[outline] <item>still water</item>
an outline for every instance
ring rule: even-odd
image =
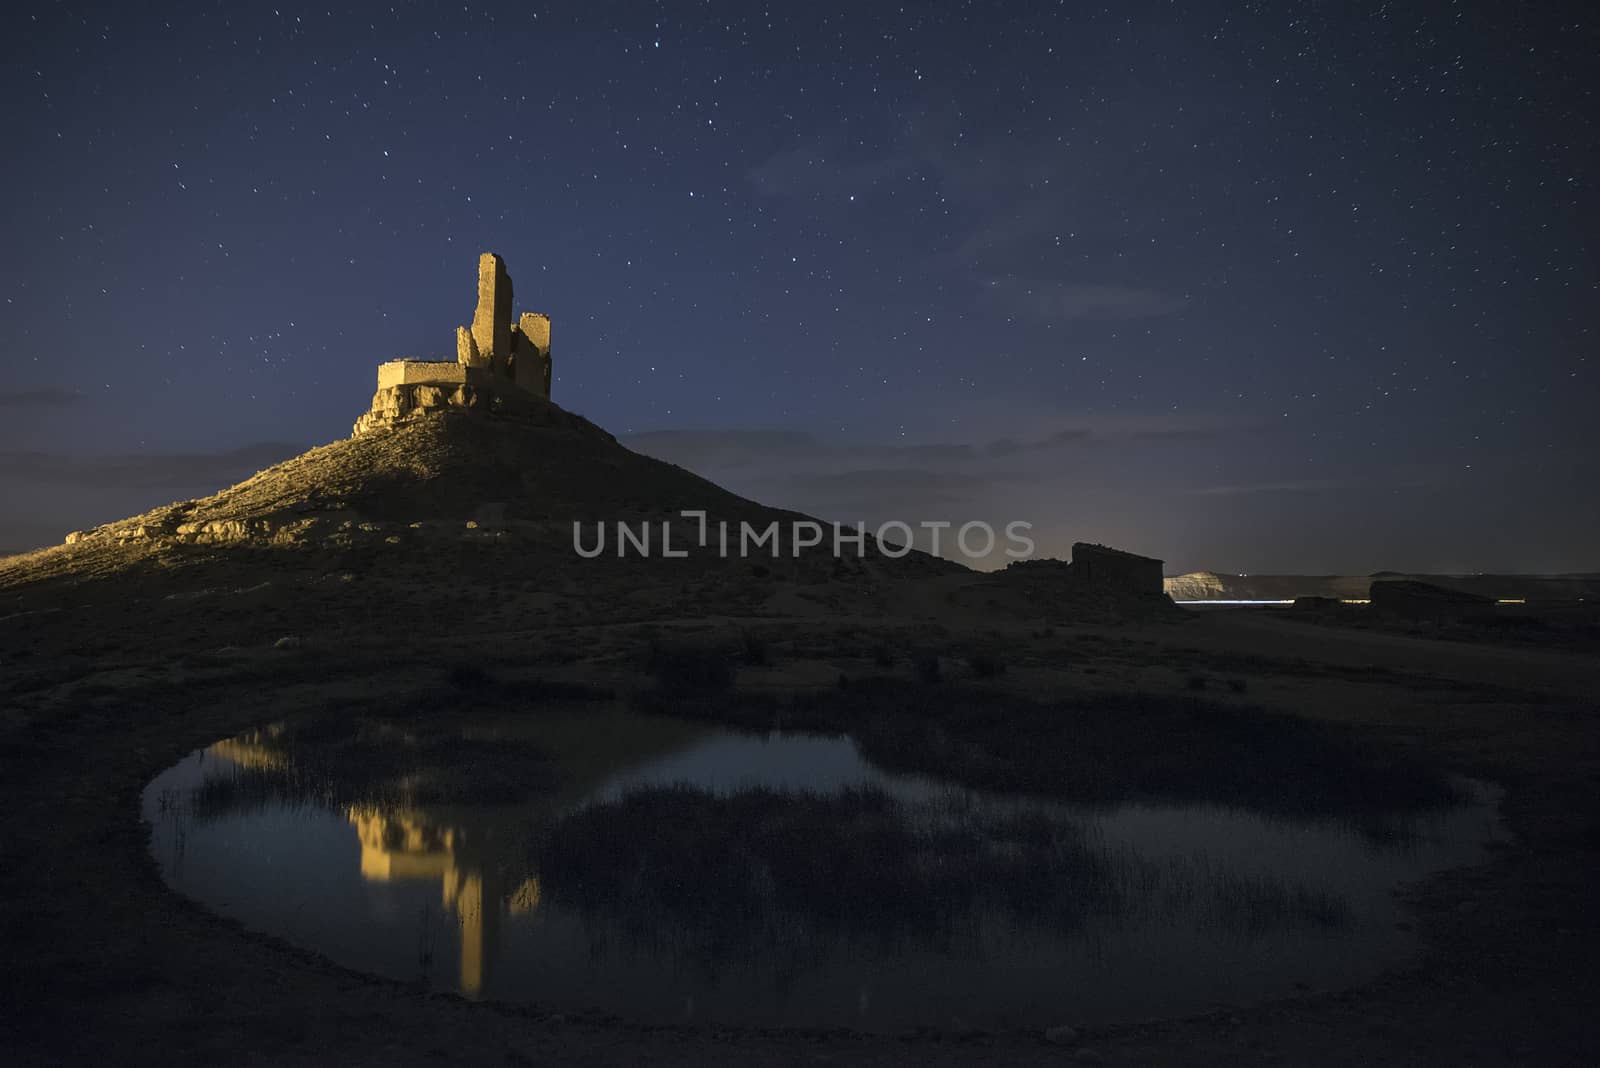
[[[920,1027],[1032,1028],[1161,1017],[1362,982],[1415,950],[1392,891],[1436,870],[1479,862],[1501,828],[1487,788],[1459,806],[1374,820],[1290,819],[1206,804],[1086,806],[1022,799],[875,768],[847,737],[740,733],[591,707],[555,711],[515,723],[479,723],[429,743],[434,765],[368,768],[341,784],[341,760],[314,760],[318,740],[271,727],[200,749],[153,780],[142,794],[153,854],[170,886],[208,908],[356,969],[485,998],[530,1002],[554,1012],[615,1014],[629,1019],[899,1031]],[[416,742],[405,725],[366,726],[360,741],[386,753]],[[516,749],[539,759],[505,767],[482,756]]]

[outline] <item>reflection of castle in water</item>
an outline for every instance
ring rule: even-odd
[[[506,918],[533,914],[540,905],[540,881],[526,870],[529,827],[589,794],[616,774],[691,746],[706,732],[703,726],[635,715],[610,706],[566,715],[550,712],[536,720],[521,720],[516,735],[521,741],[537,743],[563,771],[559,790],[532,795],[525,803],[488,805],[404,802],[392,805],[359,804],[333,809],[350,821],[359,843],[359,873],[363,882],[377,884],[438,882],[440,905],[458,921],[461,940],[458,990],[470,997],[481,995],[488,983]],[[291,791],[303,791],[308,804],[327,806],[327,796],[318,785],[297,776],[293,749],[306,744],[281,724],[273,724],[212,744],[205,752],[245,770],[283,773]],[[395,780],[401,797],[406,796],[405,781]]]
[[[364,880],[378,882],[440,880],[442,906],[456,916],[461,930],[460,989],[471,997],[482,992],[493,953],[498,944],[501,914],[521,915],[533,912],[541,900],[538,877],[525,877],[511,889],[499,865],[474,863],[469,857],[468,835],[462,828],[434,826],[418,812],[386,813],[372,807],[352,807],[347,813],[360,839],[360,871]]]
[[[459,989],[470,997],[482,992],[499,938],[501,914],[524,915],[537,910],[541,890],[536,877],[525,877],[511,885],[502,862],[487,855],[486,847],[496,838],[479,812],[474,819],[446,822],[416,809],[384,811],[374,806],[352,806],[345,814],[355,828],[360,845],[359,870],[364,881],[382,883],[439,880],[441,906],[457,919],[461,935]],[[280,745],[282,725],[274,725],[214,743],[208,751],[245,769],[283,770],[290,764]],[[457,823],[474,823],[482,833],[475,834]]]

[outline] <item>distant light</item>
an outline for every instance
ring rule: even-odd
[[[1496,604],[1503,605],[1513,605],[1526,604],[1526,598],[1501,598],[1496,600]]]

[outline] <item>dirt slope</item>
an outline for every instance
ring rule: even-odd
[[[0,560],[0,590],[52,578],[104,576],[139,565],[186,566],[211,557],[223,546],[343,552],[365,545],[390,556],[451,551],[463,538],[518,543],[543,556],[571,553],[573,522],[582,522],[591,545],[595,521],[653,524],[672,519],[676,549],[697,524],[678,515],[684,510],[704,510],[713,524],[723,519],[736,534],[742,521],[758,529],[777,521],[785,544],[790,523],[807,517],[747,500],[677,466],[630,451],[602,428],[546,402],[529,417],[512,419],[454,412],[420,414],[402,423],[313,449],[211,496],[164,506],[134,517],[68,536],[65,544]],[[958,567],[914,552],[901,561],[879,560],[893,570],[918,573],[947,571]]]

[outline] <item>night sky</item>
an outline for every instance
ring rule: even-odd
[[[479,251],[506,256],[521,309],[552,315],[556,399],[625,440],[766,502],[844,520],[1031,520],[1043,554],[1089,539],[1159,556],[1177,571],[1600,570],[1596,75],[1600,20],[1583,5],[867,3],[395,4],[341,10],[233,1],[207,5],[18,5],[0,17],[5,89],[0,422],[0,548],[22,548],[179,498],[205,494],[304,448],[345,436],[373,392],[375,364],[405,355],[453,359],[455,325],[471,322]]]

